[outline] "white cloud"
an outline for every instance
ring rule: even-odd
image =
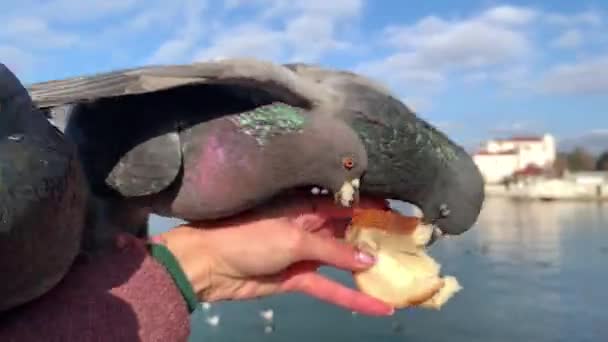
[[[155,64],[160,63],[175,63],[179,61],[193,49],[202,37],[204,29],[203,22],[203,15],[206,8],[206,2],[201,0],[189,0],[184,3],[183,12],[183,17],[186,21],[177,30],[175,36],[171,39],[162,43],[152,55],[148,58],[147,63]]]
[[[553,46],[561,48],[574,48],[578,47],[582,44],[583,40],[583,35],[579,30],[575,29],[569,29],[564,32],[552,42]]]
[[[434,90],[445,80],[445,76],[439,70],[435,70],[428,68],[416,53],[406,53],[404,52],[391,55],[384,59],[359,64],[356,71],[376,77],[381,79],[386,77],[390,81],[407,84],[416,84],[418,88],[424,88],[427,90]]]
[[[482,15],[480,19],[500,24],[515,25],[521,25],[529,23],[538,17],[538,12],[531,8],[508,6],[499,6],[489,9]]]
[[[43,18],[49,21],[67,23],[88,22],[112,15],[121,14],[130,11],[140,4],[144,4],[146,0],[89,0],[85,1],[77,0],[50,0],[42,2],[38,0],[20,0],[18,6],[11,6],[11,8],[3,8],[3,12],[0,16],[6,16],[17,17],[26,16]]]
[[[320,0],[294,1],[290,0],[251,0],[246,2],[250,5],[256,4],[263,8],[263,18],[291,16],[302,14],[308,14],[333,18],[338,19],[351,18],[359,15],[364,7],[363,0],[333,0],[335,1]],[[242,6],[246,1],[241,1]]]
[[[495,6],[468,17],[443,17],[434,15],[425,17],[410,25],[387,27],[382,38],[390,52],[383,58],[359,63],[355,70],[388,82],[400,92],[414,97],[427,99],[438,96],[440,91],[448,88],[454,76],[460,76],[464,83],[479,83],[494,82],[505,95],[529,94],[540,91],[563,94],[588,94],[608,92],[608,58],[596,57],[575,63],[559,65],[551,68],[549,62],[562,60],[561,56],[549,55],[541,38],[558,29],[562,32],[548,46],[566,49],[576,49],[577,55],[585,55],[585,51],[580,49],[583,43],[600,43],[588,34],[602,25],[604,20],[602,12],[592,10],[569,14],[546,12],[536,8],[511,6]],[[539,80],[538,75],[546,74]]]
[[[524,33],[507,25],[503,25],[503,21],[487,21],[488,13],[493,13],[492,9],[478,17],[456,21],[448,21],[435,17],[426,17],[413,26],[395,27],[387,29],[387,39],[398,49],[414,52],[419,64],[431,68],[441,69],[446,67],[473,68],[497,64],[525,55],[531,48],[530,43]],[[491,14],[492,18],[496,19],[497,15]]]
[[[287,44],[291,45],[294,52],[290,59],[295,60],[315,61],[327,51],[342,49],[350,47],[348,42],[338,40],[335,36],[336,28],[336,24],[332,17],[317,16],[310,14],[299,16],[299,17],[288,23],[285,32]]]
[[[572,14],[550,13],[546,13],[544,16],[545,21],[550,24],[567,26],[578,25],[600,26],[603,23],[602,14],[596,11],[589,10],[583,12]]]
[[[197,51],[194,56],[194,60],[203,60],[217,58],[244,56],[270,59],[277,61],[316,61],[328,51],[343,49],[349,47],[348,42],[338,40],[335,36],[336,27],[331,18],[308,15],[300,15],[287,23],[282,29],[274,29],[262,23],[256,23],[237,26],[229,30],[219,32],[212,36],[208,47]]]
[[[120,60],[133,64],[134,45],[147,35],[152,34],[156,37],[161,37],[177,26],[182,27],[185,20],[180,17],[189,2],[196,3],[196,0],[177,0],[171,3],[161,0],[96,0],[88,1],[66,0],[56,0],[41,2],[37,0],[23,0],[18,4],[0,12],[0,22],[5,23],[0,33],[0,45],[28,52],[29,58],[27,63],[19,63],[23,65],[38,66],[47,63],[59,62],[61,50],[88,53],[101,53],[108,56],[107,61]],[[182,29],[176,32],[186,32]]]
[[[231,57],[235,56],[265,58],[274,60],[279,58],[284,54],[284,50],[281,33],[269,29],[264,27],[252,24],[247,24],[232,28],[232,30],[218,34],[211,39],[210,47],[198,51],[194,55],[194,60],[206,60],[210,59]]]
[[[376,78],[401,94],[421,112],[432,107],[432,99],[450,86],[453,79],[485,85],[493,82],[514,93],[526,93],[535,88],[550,93],[584,94],[602,92],[607,88],[606,57],[590,57],[575,63],[559,65],[546,70],[549,62],[563,60],[563,56],[547,55],[547,46],[573,49],[577,56],[588,55],[588,51],[582,49],[600,41],[592,32],[600,32],[605,17],[602,12],[591,10],[575,13],[554,13],[531,7],[505,5],[490,7],[463,17],[430,15],[407,25],[393,26],[374,32],[362,32],[359,23],[369,0],[316,0],[302,1],[280,0],[224,0],[221,4],[204,0],[93,0],[89,1],[71,0],[21,0],[18,6],[3,9],[0,20],[6,24],[0,32],[0,57],[24,68],[41,65],[39,61],[47,60],[51,64],[61,58],[60,49],[84,49],[90,53],[102,51],[111,65],[162,63],[185,63],[195,60],[237,56],[265,58],[280,62],[292,61],[321,62],[332,52],[349,52],[351,58],[343,63],[352,63],[354,70]],[[548,36],[556,38],[547,44],[539,40]],[[541,73],[547,71],[541,80],[533,76]]]
[[[384,58],[360,63],[355,70],[390,83],[405,94],[423,98],[428,98],[444,88],[453,72],[463,72],[465,82],[479,82],[497,77],[490,74],[490,70],[521,62],[530,56],[535,49],[527,34],[526,27],[538,15],[535,10],[518,7],[501,6],[489,9],[477,15],[468,18],[450,20],[434,16],[428,16],[409,26],[394,26],[386,29],[383,38],[394,51]]]
[[[3,29],[0,33],[0,38],[22,45],[26,45],[29,49],[52,48],[66,48],[72,46],[78,42],[78,35],[70,33],[58,31],[50,27],[47,22],[40,18],[34,17],[17,17],[7,19],[3,25]]]
[[[232,0],[224,7],[231,9],[246,7],[259,7],[259,15],[252,15],[250,22],[229,28],[223,27],[211,33],[208,46],[194,53],[194,60],[201,60],[222,57],[249,56],[274,60],[315,62],[331,51],[347,49],[351,47],[348,41],[340,38],[341,28],[359,15],[363,5],[361,0],[342,0],[333,2],[314,0],[303,2],[297,2],[278,0],[255,0],[246,2]]]
[[[541,91],[548,93],[555,94],[581,95],[586,94],[604,94],[608,95],[608,55],[607,55],[579,61],[575,63],[557,65],[548,71],[541,81],[540,86]]]

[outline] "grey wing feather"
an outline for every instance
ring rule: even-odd
[[[28,90],[35,104],[41,108],[48,108],[73,103],[91,101],[102,98],[141,94],[165,90],[182,86],[201,84],[227,84],[248,86],[263,89],[275,96],[295,105],[310,107],[324,100],[325,94],[319,90],[317,85],[307,80],[303,80],[290,70],[280,65],[253,59],[228,59],[223,61],[197,63],[182,65],[149,66],[52,81],[37,83],[29,86]]]

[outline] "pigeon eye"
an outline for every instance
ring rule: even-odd
[[[353,158],[349,157],[344,157],[346,158],[343,158],[342,162],[345,169],[350,170],[354,167],[354,162]]]

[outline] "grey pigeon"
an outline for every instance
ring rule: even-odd
[[[26,90],[12,72],[0,62],[0,279],[0,313],[38,297],[56,285],[64,276],[80,250],[80,242],[84,224],[87,189],[83,172],[77,157],[76,147],[63,139],[63,134],[49,123],[43,112],[34,107]]]
[[[446,234],[459,234],[469,229],[477,218],[484,198],[482,178],[470,156],[441,132],[419,118],[387,90],[364,77],[352,73],[303,64],[281,65],[253,59],[228,59],[220,61],[179,65],[149,66],[36,84],[28,88],[36,105],[48,112],[51,120],[77,144],[91,190],[94,195],[89,213],[90,227],[84,242],[93,250],[117,230],[127,229],[144,236],[150,212],[190,220],[207,220],[231,216],[252,208],[270,198],[292,188],[324,188],[333,193],[342,205],[351,205],[360,194],[406,201],[421,207],[426,222],[432,222]]]

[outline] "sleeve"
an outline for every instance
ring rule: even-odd
[[[0,317],[0,341],[79,341],[187,341],[190,334],[190,316],[191,308],[169,270],[143,248],[130,248],[115,251],[101,258],[78,260],[59,285],[38,299],[14,310],[3,313]]]

